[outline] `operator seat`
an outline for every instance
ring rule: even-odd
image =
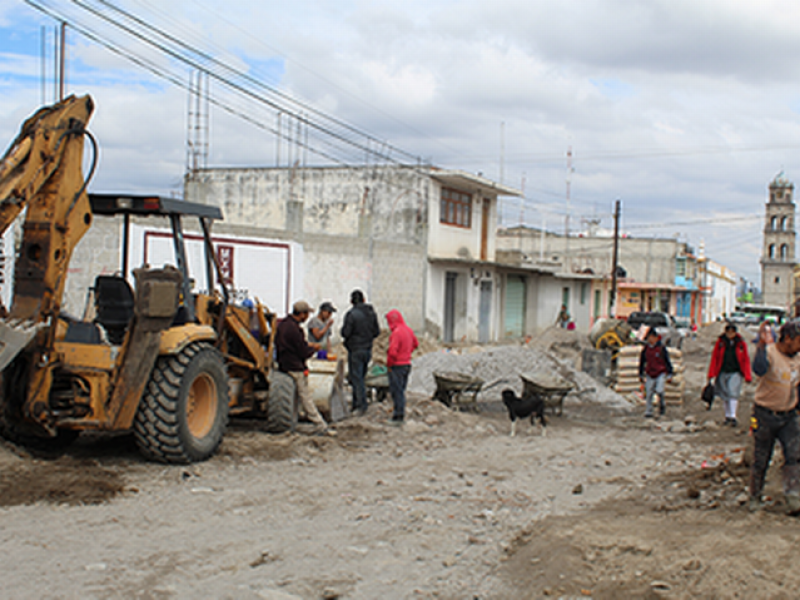
[[[95,282],[95,303],[96,313],[95,322],[103,326],[111,343],[119,346],[123,341],[126,330],[134,314],[134,297],[131,287],[125,279],[119,276],[103,275],[97,275]]]

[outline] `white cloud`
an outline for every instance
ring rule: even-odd
[[[120,4],[219,58],[416,155],[443,164],[499,177],[501,122],[504,130],[505,182],[519,186],[524,174],[531,199],[563,212],[566,147],[573,147],[576,173],[572,181],[573,223],[598,208],[608,216],[612,199],[621,197],[628,222],[673,222],[762,212],[769,180],[782,168],[800,183],[800,91],[797,87],[800,40],[793,28],[800,15],[800,4],[786,0],[651,0],[567,0],[563,2],[520,0],[430,0],[263,3],[246,1],[178,0],[168,3],[128,0]],[[102,144],[102,161],[95,189],[179,189],[185,156],[186,94],[71,32],[69,87],[94,94],[99,109],[92,125]],[[0,131],[9,141],[39,101],[37,44],[23,51],[10,41],[0,44]],[[274,164],[275,138],[218,109],[212,109],[210,164]],[[722,226],[700,225],[679,228],[696,245],[704,238],[709,255],[757,281],[761,223],[757,220]],[[0,5],[0,29],[34,34],[45,21],[22,3]],[[274,128],[275,112],[233,96],[212,82],[212,89],[223,101]],[[189,70],[153,50],[138,50],[185,82]],[[65,0],[51,0],[52,6],[73,6]],[[673,235],[667,227],[654,233]],[[541,219],[527,210],[534,224]]]

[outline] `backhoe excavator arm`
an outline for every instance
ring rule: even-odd
[[[84,137],[89,137],[95,149],[92,171],[97,157],[97,147],[86,128],[93,110],[93,103],[89,95],[81,97],[71,96],[56,104],[41,109],[24,123],[19,134],[0,162],[0,235],[26,209],[21,246],[15,262],[13,299],[7,318],[0,320],[0,371],[4,371],[26,347],[24,364],[4,376],[11,381],[26,380],[25,388],[6,386],[0,405],[7,417],[11,412],[24,419],[33,419],[48,429],[47,400],[53,377],[52,351],[57,320],[60,313],[68,269],[73,250],[92,223],[92,213],[82,172]]]
[[[9,315],[11,324],[25,323],[26,330],[35,325],[39,328],[54,323],[60,312],[69,261],[74,248],[91,224],[92,216],[82,172],[84,136],[89,134],[85,129],[93,110],[93,103],[89,95],[81,97],[71,96],[56,104],[39,110],[23,124],[19,134],[0,161],[0,233],[1,235],[27,206],[21,249],[16,260],[14,293]],[[15,340],[12,349],[7,344],[0,352],[0,371],[20,352],[19,341]],[[0,343],[5,340],[0,326]]]

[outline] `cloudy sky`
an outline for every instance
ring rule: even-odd
[[[759,261],[767,184],[781,171],[800,184],[800,66],[799,3],[781,0],[494,0],[317,1],[181,0],[4,0],[0,5],[0,141],[12,139],[24,118],[42,102],[41,30],[46,30],[45,101],[53,99],[53,18],[32,6],[69,18],[67,91],[92,94],[98,106],[91,127],[101,144],[101,165],[92,187],[95,191],[132,190],[180,193],[186,164],[187,84],[193,63],[212,65],[209,166],[258,166],[290,161],[357,164],[383,153],[398,161],[418,160],[479,173],[525,190],[525,202],[504,202],[504,225],[526,223],[562,232],[568,211],[571,231],[595,216],[608,228],[614,199],[622,199],[624,229],[634,235],[678,236],[697,247],[705,241],[707,255],[760,285]],[[283,142],[276,142],[278,119],[274,103],[305,115],[313,125],[310,132],[285,115],[279,120]],[[570,206],[565,201],[568,148],[573,150]],[[142,39],[156,40],[174,54],[171,58]],[[135,33],[127,33],[103,18],[116,20]],[[297,140],[309,140],[309,150],[299,150]],[[230,84],[249,91],[245,95],[232,91]]]

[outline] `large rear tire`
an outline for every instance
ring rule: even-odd
[[[271,376],[267,406],[267,431],[271,433],[282,433],[292,430],[295,424],[294,402],[295,392],[295,382],[289,375],[275,370]]]
[[[182,464],[206,460],[216,452],[222,440],[228,421],[228,379],[223,358],[215,348],[205,342],[196,342],[189,345],[177,354],[159,357],[142,398],[135,418],[134,429],[135,438],[140,451],[148,458],[160,462]]]

